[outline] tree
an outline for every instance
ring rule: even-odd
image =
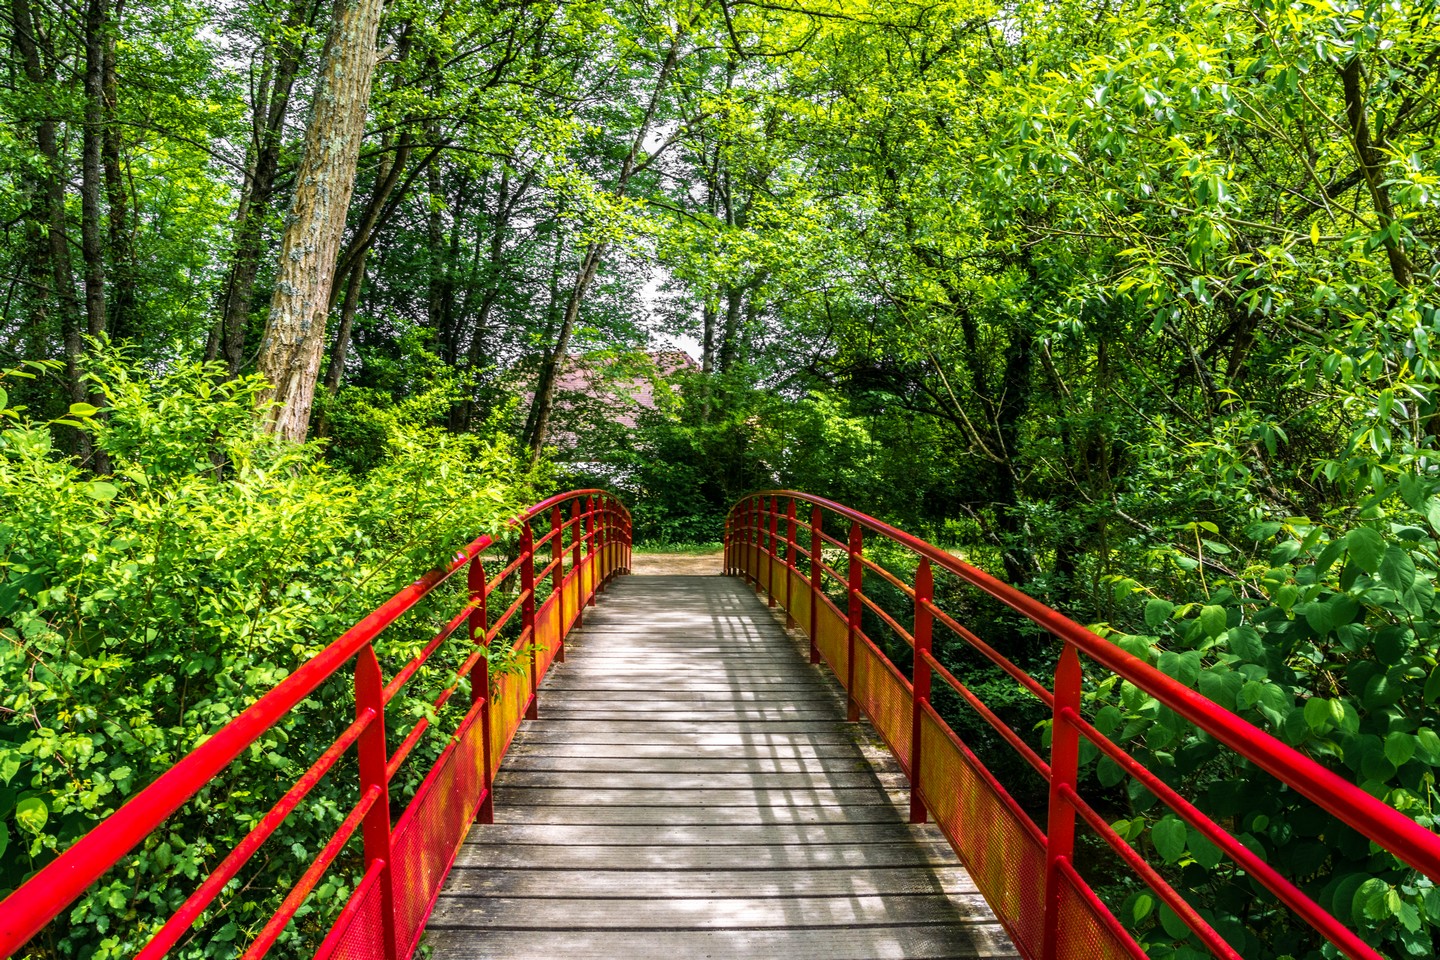
[[[305,440],[324,346],[335,267],[353,189],[376,60],[376,42],[383,0],[337,0],[307,130],[289,221],[280,244],[275,290],[258,361],[258,370],[270,383],[260,402],[273,404],[265,414],[266,429],[297,442]]]

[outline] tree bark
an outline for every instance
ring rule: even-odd
[[[1398,239],[1388,231],[1395,218],[1392,200],[1383,172],[1383,145],[1372,142],[1365,99],[1363,67],[1358,56],[1353,56],[1341,71],[1347,118],[1353,147],[1382,229],[1387,231],[1384,243],[1393,278],[1400,287],[1407,288],[1413,283],[1413,269]]]
[[[59,315],[68,389],[72,402],[84,402],[87,396],[80,375],[79,361],[83,348],[80,304],[77,297],[71,259],[65,196],[65,170],[58,137],[58,124],[53,117],[42,114],[35,122],[36,145],[45,163],[35,177],[44,196],[46,229],[45,244],[54,301]],[[31,0],[12,0],[12,18],[14,42],[27,82],[38,89],[50,86],[54,81],[43,64]],[[77,452],[83,460],[90,454],[88,440],[83,438]]]
[[[280,250],[276,286],[257,367],[272,385],[260,397],[269,406],[264,417],[267,430],[299,443],[305,439],[326,336],[326,322],[334,272],[351,196],[370,97],[382,0],[337,0],[330,38],[327,43],[297,179],[296,193]]]
[[[131,220],[129,192],[125,181],[118,111],[119,98],[116,53],[117,31],[123,5],[118,1],[110,12],[103,41],[102,87],[104,128],[102,149],[108,224],[108,241],[107,260],[110,282],[108,331],[113,340],[129,339],[135,335],[136,278],[134,233]]]
[[[102,195],[104,189],[103,158],[105,133],[104,56],[107,13],[105,0],[86,0],[84,33],[85,43],[84,89],[85,99],[82,145],[82,256],[85,267],[85,308],[88,332],[92,337],[104,334],[107,326],[103,229],[104,213]]]

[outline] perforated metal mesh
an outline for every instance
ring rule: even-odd
[[[770,569],[768,583],[770,596],[783,603],[785,596],[785,585],[788,574],[788,568],[784,563],[772,558],[770,564]]]
[[[537,663],[536,661],[537,676],[543,678],[554,658],[559,645],[560,633],[558,595],[552,595],[536,614],[535,639]]]
[[[921,726],[921,769],[918,774],[922,792],[933,817],[971,873],[979,889],[999,917],[1004,920],[1024,953],[1038,955],[1042,932],[1045,855],[1042,843],[1023,823],[1020,818],[976,769],[929,714],[923,715]]]
[[[347,915],[342,914],[314,960],[374,960],[385,957],[380,901],[380,884],[372,880],[368,885],[364,884],[352,894],[352,902],[359,901],[355,911]]]
[[[848,630],[846,620],[823,596],[817,603],[818,631],[816,641],[823,657],[841,683],[844,684],[847,676],[847,665],[848,651],[847,644]]]
[[[1104,906],[1083,896],[1075,887],[1075,878],[1062,872],[1059,894],[1056,953],[1057,960],[1130,960],[1147,956],[1139,946],[1114,923],[1108,924],[1102,921],[1098,911],[1109,912]]]
[[[530,688],[528,671],[521,674],[502,674],[496,679],[492,696],[491,717],[492,750],[491,755],[492,774],[498,771],[502,759],[523,717],[524,707],[529,698]]]
[[[810,614],[810,599],[811,595],[809,582],[802,573],[797,572],[792,575],[791,582],[791,595],[793,607],[790,612],[799,627],[805,634],[810,635],[811,631]]]
[[[856,646],[855,681],[854,696],[908,774],[911,768],[911,735],[913,704],[911,684],[900,676],[892,664],[878,652],[869,640],[857,636]]]
[[[415,943],[445,876],[474,815],[483,785],[480,770],[482,759],[481,728],[477,711],[471,713],[463,724],[457,741],[447,749],[422,785],[392,837],[392,868],[395,886],[397,942],[406,949]]]

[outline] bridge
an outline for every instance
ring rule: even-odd
[[[199,956],[226,921],[227,890],[285,836],[322,781],[349,794],[340,822],[234,950],[249,960],[272,954],[408,960],[424,942],[437,960],[486,957],[677,958],[727,956],[1093,959],[1149,956],[1110,888],[1087,877],[1084,850],[1104,848],[1216,958],[1242,955],[1173,884],[1175,874],[1082,794],[1082,757],[1102,755],[1232,863],[1240,879],[1346,958],[1381,959],[1347,911],[1325,910],[1296,881],[1099,729],[1093,691],[1120,681],[1160,703],[1242,763],[1329,814],[1421,874],[1440,883],[1440,836],[1119,647],[942,550],[838,503],[790,490],[745,497],[727,520],[723,576],[631,576],[629,513],[612,494],[590,489],[550,498],[517,517],[513,539],[482,537],[371,613],[160,776],[0,903],[0,957],[13,956],[128,859],[223,773],[273,781],[251,748],[332,680],[352,683],[354,719],[314,750],[306,773],[283,785],[241,841],[186,887],[179,908],[117,932],[118,953],[154,960],[180,948]],[[1037,678],[965,623],[977,597],[1004,610],[1048,644],[1029,659],[1053,662],[1053,675]],[[1049,721],[1046,747],[981,694],[990,674],[1030,697]],[[440,609],[438,629],[410,647],[382,645],[382,637],[423,624]],[[1014,769],[1027,770],[1039,789],[1016,788]],[[398,709],[422,696],[425,710]]]

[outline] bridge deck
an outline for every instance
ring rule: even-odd
[[[523,724],[497,781],[495,825],[473,827],[427,927],[436,960],[480,958],[594,958],[678,960],[706,957],[941,958],[1014,957],[1015,950],[937,830],[907,825],[903,776],[867,725],[845,724],[840,689],[805,657],[761,601],[738,580],[713,576],[631,576],[616,581],[569,643],[567,664],[557,665],[541,691],[540,720]]]

